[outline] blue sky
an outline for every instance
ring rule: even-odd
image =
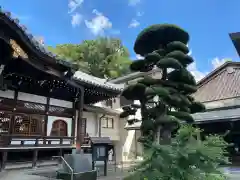
[[[13,15],[19,18],[21,23],[25,25],[33,35],[44,37],[45,44],[49,45],[53,45],[65,43],[78,43],[86,39],[92,39],[99,35],[103,35],[119,37],[131,52],[131,58],[137,58],[133,51],[133,44],[138,33],[144,28],[152,24],[161,23],[173,23],[178,25],[187,30],[191,37],[189,45],[193,55],[196,59],[196,63],[191,65],[190,69],[198,78],[203,76],[208,72],[212,70],[214,66],[221,64],[225,58],[229,58],[238,61],[238,56],[227,33],[240,31],[239,14],[240,0],[234,0],[229,1],[223,0],[200,0],[198,1],[188,0],[97,0],[6,0],[0,0],[0,4],[4,9],[13,13]]]

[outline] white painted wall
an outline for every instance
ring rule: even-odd
[[[95,137],[98,136],[97,131],[98,133],[97,126],[98,126],[97,123],[98,123],[97,121],[96,114],[91,112],[83,112],[83,118],[86,118],[87,119],[86,124],[86,130],[87,128],[86,132],[90,135],[89,136]]]
[[[119,117],[115,116],[105,116],[108,117],[113,118],[114,122],[113,120],[114,125],[113,123],[113,128],[101,128],[101,136],[104,137],[104,136],[107,137],[111,137],[109,138],[113,141],[119,141],[120,139],[119,121],[120,120]]]
[[[0,90],[0,97],[9,98],[10,99],[14,99],[14,91],[9,90],[3,91]]]
[[[43,96],[40,96],[26,93],[20,92],[18,93],[18,97],[17,99],[19,100],[33,102],[45,104],[47,103],[47,98]]]
[[[54,106],[58,106],[68,108],[73,108],[73,102],[61,100],[52,98],[50,98],[50,103],[49,104]]]

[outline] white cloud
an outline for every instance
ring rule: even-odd
[[[207,72],[202,72],[197,69],[197,67],[196,62],[194,62],[188,66],[188,69],[192,74],[195,78],[197,82],[203,78],[209,73]]]
[[[198,81],[205,77],[209,72],[205,71],[207,72],[203,72],[199,71],[197,67],[196,62],[193,62],[193,63],[189,65],[188,70],[193,74],[196,79],[196,81]],[[217,57],[215,58],[211,61],[212,68],[209,70],[212,71],[214,70],[223,64],[227,61],[231,60],[227,58],[225,58],[221,59]]]
[[[128,4],[131,6],[135,6],[141,2],[141,0],[129,0]]]
[[[144,59],[144,57],[138,54],[136,56],[137,59]]]
[[[190,48],[188,55],[191,56],[192,54],[192,50]]]
[[[136,19],[132,19],[132,21],[130,23],[128,27],[131,28],[135,28],[139,26],[140,24]]]
[[[103,34],[105,30],[113,28],[112,27],[112,22],[108,19],[110,18],[108,18],[101,13],[99,12],[95,9],[94,9],[92,13],[94,13],[96,15],[91,21],[85,20],[85,24],[91,31],[94,35],[96,35]]]
[[[77,8],[81,6],[84,1],[85,0],[69,0],[68,6],[69,10],[68,13],[73,13]]]
[[[81,14],[77,13],[76,12],[73,16],[72,14],[72,18],[71,23],[73,27],[75,27],[81,24],[82,20],[83,19]]]
[[[217,57],[213,59],[211,63],[212,63],[213,68],[215,69],[223,64],[230,59],[225,58],[221,59],[220,59]]]

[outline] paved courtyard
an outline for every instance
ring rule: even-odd
[[[0,172],[0,180],[55,180],[57,179],[41,176],[35,175],[31,175],[35,172],[41,172],[41,171],[45,172],[46,170],[46,168],[40,168],[36,170],[14,170],[10,171]],[[125,172],[118,171],[116,172],[112,172],[106,177],[99,177],[98,180],[122,180],[124,176],[124,175],[128,174]],[[229,180],[239,180],[240,178],[240,169],[238,170],[230,171],[229,170],[227,174],[229,174]],[[51,172],[55,171],[56,166],[51,169]],[[49,167],[48,169],[50,169]]]
[[[55,178],[52,178],[51,175],[54,172],[56,172],[57,167],[49,167],[48,169],[44,168],[33,169],[25,170],[16,170],[6,171],[0,172],[0,180],[55,180]],[[116,172],[110,172],[108,176],[107,177],[101,176],[97,178],[100,180],[122,180],[125,173],[123,172],[118,171]],[[36,172],[39,174],[48,174],[50,177],[36,175],[32,175],[36,173]]]

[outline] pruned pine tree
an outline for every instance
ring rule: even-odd
[[[144,57],[144,59],[133,61],[129,68],[133,71],[147,72],[155,68],[161,68],[162,75],[160,79],[155,79],[150,76],[138,81],[135,85],[130,85],[122,92],[122,96],[129,100],[136,100],[140,101],[140,106],[133,105],[128,107],[124,107],[120,117],[125,118],[136,113],[139,107],[141,110],[142,122],[140,130],[142,135],[139,140],[143,145],[144,153],[144,160],[126,180],[200,180],[204,179],[213,180],[218,180],[226,178],[218,170],[219,163],[226,160],[224,156],[226,144],[222,137],[214,136],[208,136],[203,142],[198,139],[200,131],[191,125],[194,121],[191,114],[205,111],[205,107],[202,103],[195,101],[191,94],[197,91],[197,87],[196,82],[193,76],[187,69],[188,65],[194,62],[193,58],[188,55],[189,50],[187,44],[189,41],[189,34],[178,26],[166,24],[161,25],[154,25],[145,29],[140,33],[135,42],[134,49],[136,53]],[[128,123],[132,124],[137,120],[129,118]],[[171,136],[173,131],[177,129],[175,137]]]
[[[142,31],[137,38],[134,47],[136,53],[144,56],[144,59],[134,61],[130,66],[131,71],[137,71],[146,72],[151,70],[156,67],[161,69],[162,73],[161,79],[154,79],[150,77],[144,79],[133,85],[127,87],[122,94],[126,99],[133,100],[139,100],[141,104],[142,125],[141,126],[142,137],[140,141],[144,142],[144,138],[152,141],[156,140],[156,137],[160,137],[160,141],[167,144],[170,140],[172,131],[177,128],[179,123],[182,122],[192,123],[193,119],[190,113],[200,112],[205,110],[204,105],[199,102],[196,102],[190,95],[197,91],[196,81],[191,73],[187,70],[187,66],[194,61],[192,57],[188,55],[189,50],[187,46],[189,39],[189,34],[182,29],[174,25],[163,24],[165,25],[154,25],[147,28]],[[135,110],[127,110],[122,113],[121,117],[126,117],[133,114],[136,110],[136,107]],[[159,136],[159,131],[161,135]]]

